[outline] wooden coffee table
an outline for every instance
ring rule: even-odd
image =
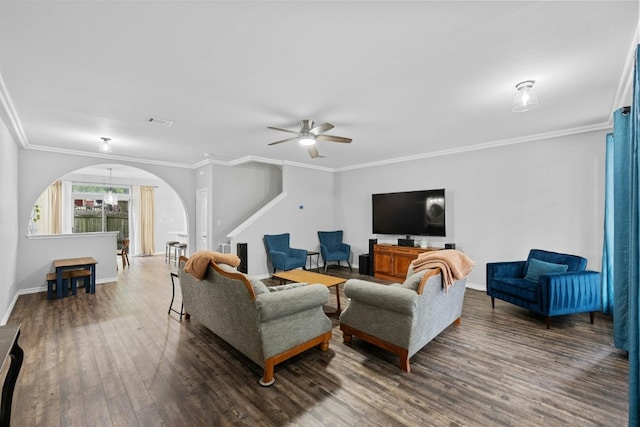
[[[297,269],[295,270],[283,271],[272,274],[274,278],[279,278],[282,282],[287,281],[300,283],[317,284],[322,284],[329,288],[335,286],[336,290],[337,309],[335,312],[327,313],[325,314],[335,315],[339,315],[341,311],[339,285],[346,282],[347,279],[303,270]]]

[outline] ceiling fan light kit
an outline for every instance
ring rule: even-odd
[[[309,155],[313,158],[321,157],[316,146],[317,140],[327,141],[332,142],[349,143],[353,140],[349,138],[323,134],[326,132],[334,128],[334,125],[329,123],[324,123],[314,126],[314,120],[300,120],[300,130],[296,131],[275,127],[267,127],[270,129],[296,134],[296,136],[273,142],[267,145],[274,145],[289,141],[297,140],[302,145],[307,146]]]
[[[516,86],[517,93],[514,97],[512,111],[515,112],[524,112],[532,110],[538,107],[539,103],[538,98],[536,93],[533,89],[533,85],[535,84],[535,80],[529,80],[518,83]]]
[[[307,146],[314,145],[316,142],[315,136],[310,134],[305,134],[307,135],[301,135],[299,140],[299,144]]]

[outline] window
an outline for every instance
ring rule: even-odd
[[[125,238],[129,238],[129,223],[130,187],[122,186],[108,186],[73,183],[72,188],[72,195],[74,202],[74,218],[73,233],[101,232],[118,231],[118,248]],[[104,199],[110,190],[117,199],[116,204],[105,204]]]

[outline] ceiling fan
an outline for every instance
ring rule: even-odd
[[[306,145],[311,158],[316,158],[320,156],[316,146],[316,140],[344,143],[349,143],[353,140],[349,138],[323,134],[335,127],[329,123],[324,123],[314,126],[314,120],[300,120],[300,131],[295,131],[274,127],[267,127],[271,129],[296,134],[296,136],[271,143],[267,145],[274,145],[293,140],[298,140],[301,145]]]

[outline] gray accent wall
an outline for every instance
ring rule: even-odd
[[[354,256],[368,252],[368,239],[373,238],[393,243],[401,236],[373,235],[371,225],[371,193],[446,188],[447,238],[426,238],[434,246],[442,246],[446,242],[454,242],[460,250],[472,258],[477,263],[468,280],[473,287],[485,288],[485,270],[487,262],[525,259],[531,247],[580,255],[588,258],[588,269],[600,271],[603,239],[604,173],[605,159],[605,132],[601,131],[535,141],[341,172],[335,174],[335,207],[336,223],[347,231]]]

